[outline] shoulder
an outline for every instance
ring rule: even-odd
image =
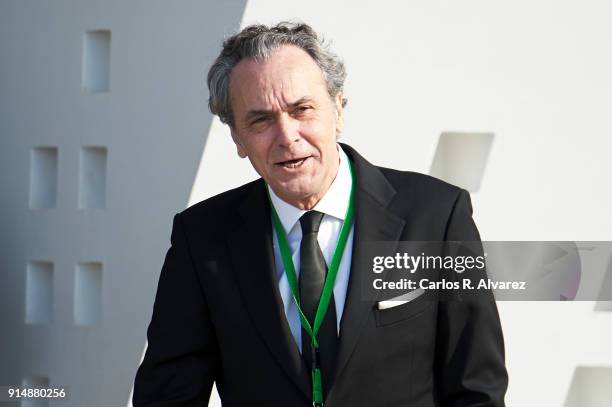
[[[417,216],[436,217],[447,217],[459,203],[464,202],[469,208],[470,204],[469,193],[462,188],[428,175],[411,171],[402,171],[375,165],[369,162],[350,146],[342,143],[341,145],[355,166],[357,174],[360,174],[362,187],[368,193],[376,198],[376,194],[387,194],[391,191],[393,198],[391,203],[392,209],[403,216],[409,214]]]
[[[246,202],[261,194],[261,190],[265,192],[265,184],[261,178],[236,188],[224,192],[199,202],[187,208],[178,214],[182,223],[187,229],[191,229],[192,227],[205,225],[207,230],[214,233],[219,228],[225,228],[235,221],[238,215],[238,209]]]
[[[459,187],[444,181],[428,175],[411,171],[403,171],[375,165],[371,163],[358,153],[355,149],[348,145],[341,143],[342,148],[347,154],[353,163],[358,174],[361,174],[364,187],[372,186],[383,183],[391,187],[400,199],[410,197],[411,202],[420,202],[424,204],[431,204],[436,202],[453,203],[462,195],[468,192]]]
[[[432,176],[416,172],[408,171],[403,171],[382,167],[377,167],[397,192],[398,194],[403,195],[409,194],[414,199],[418,199],[424,202],[455,202],[462,193],[468,192],[459,187]]]
[[[381,172],[396,192],[390,208],[399,217],[410,220],[412,231],[411,237],[426,240],[480,240],[479,235],[472,219],[472,207],[469,192],[464,189],[428,175],[414,172],[393,170],[386,168],[380,168]]]
[[[397,210],[405,214],[409,213],[424,217],[433,217],[443,219],[449,219],[456,212],[458,207],[461,211],[471,215],[472,210],[469,192],[457,186],[428,175],[409,171],[402,171],[381,167],[377,167],[396,191],[394,202]]]

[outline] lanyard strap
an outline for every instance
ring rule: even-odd
[[[328,308],[330,302],[337,273],[353,222],[354,216],[354,192],[355,186],[353,169],[349,159],[348,161],[351,177],[351,188],[348,207],[338,238],[332,258],[317,309],[313,326],[308,320],[301,309],[298,282],[286,233],[273,204],[271,204],[272,217],[278,240],[283,264],[291,290],[292,296],[298,311],[301,324],[310,337],[313,349],[313,367],[312,371],[313,393],[313,405],[323,405],[323,396],[319,354],[319,345],[316,337]]]

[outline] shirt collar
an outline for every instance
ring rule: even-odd
[[[344,220],[348,207],[352,182],[348,159],[345,153],[339,145],[337,145],[339,152],[340,160],[338,172],[330,187],[326,193],[312,209],[341,220]],[[272,203],[287,234],[289,233],[300,218],[306,211],[298,208],[284,201],[276,195],[270,186],[267,184]]]

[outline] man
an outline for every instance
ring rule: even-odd
[[[134,406],[200,406],[207,402],[214,381],[224,406],[445,406],[503,406],[507,382],[501,329],[495,302],[434,301],[429,294],[387,309],[361,296],[361,283],[368,273],[368,261],[363,251],[368,241],[479,241],[479,236],[472,219],[468,192],[428,176],[374,167],[349,146],[336,144],[337,135],[342,131],[344,100],[342,92],[345,73],[343,64],[321,44],[315,32],[307,25],[282,23],[274,27],[250,26],[224,42],[224,48],[209,72],[210,108],[230,127],[239,157],[248,158],[262,178],[194,205],[175,216],[170,247],[163,266],[148,335],[148,349],[135,379]]]

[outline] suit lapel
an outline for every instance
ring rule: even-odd
[[[241,220],[240,226],[230,233],[228,238],[232,261],[240,289],[253,322],[269,349],[283,369],[307,397],[311,397],[311,389],[308,372],[296,345],[285,316],[284,307],[278,288],[278,283],[275,271],[269,201],[264,181],[260,180],[255,185],[250,195],[239,209]]]
[[[341,322],[339,350],[336,368],[335,381],[342,372],[355,348],[367,320],[371,316],[375,301],[365,301],[361,295],[362,279],[371,274],[371,259],[366,258],[366,252],[365,248],[368,242],[383,241],[398,241],[406,221],[389,211],[388,207],[396,193],[395,189],[378,169],[364,159],[354,149],[342,144],[344,150],[352,161],[357,185],[355,196],[355,217],[351,268],[347,294]]]

